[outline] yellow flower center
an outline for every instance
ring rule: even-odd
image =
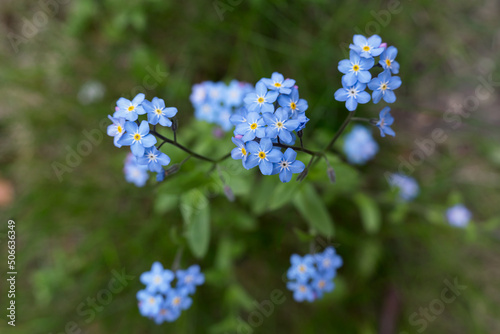
[[[134,140],[139,141],[141,139],[141,135],[138,133],[137,132],[134,136]]]
[[[304,272],[306,271],[306,267],[304,265],[300,265],[298,268],[299,271],[303,273]]]
[[[254,130],[258,127],[257,123],[252,123],[250,126],[251,129]]]
[[[130,106],[126,109],[130,112],[134,110],[136,108],[132,105]]]
[[[266,153],[262,151],[260,151],[258,155],[260,159],[265,159],[266,157]]]
[[[163,114],[162,113],[162,110],[158,109],[155,109],[155,113],[159,115]]]
[[[385,91],[388,87],[387,88],[387,83],[386,85],[385,83],[381,85],[381,89]]]
[[[154,281],[157,285],[158,284],[161,282],[161,277],[157,275],[156,277],[155,275]]]
[[[123,129],[119,124],[117,127],[117,130],[120,134],[123,130]]]
[[[391,60],[390,59],[386,59],[385,61],[387,66],[390,67],[391,67]]]
[[[324,280],[320,280],[322,281],[319,281],[318,285],[320,289],[323,289],[324,288],[326,284]]]
[[[263,97],[259,97],[257,100],[258,103],[263,103],[265,101]]]
[[[361,70],[360,69],[359,65],[354,65],[353,67],[353,71],[357,72],[357,71]]]
[[[363,47],[363,51],[370,51],[371,47],[370,49],[370,46],[367,45]]]
[[[299,288],[299,289],[301,292],[305,292],[306,290],[305,286],[301,285]]]
[[[275,81],[274,86],[279,88],[280,86],[281,88],[281,83],[277,82],[276,83]]]
[[[176,305],[178,305],[181,301],[182,300],[178,297],[175,297],[173,300],[173,304]]]
[[[247,152],[245,148],[241,148],[241,151],[242,155],[246,156],[247,154]]]
[[[155,298],[151,297],[148,299],[148,301],[150,304],[154,304],[155,302]]]
[[[298,107],[297,106],[295,102],[291,102],[290,104],[290,108],[293,110],[294,110]]]
[[[279,121],[276,123],[276,126],[281,129],[282,127],[283,129],[283,123]]]

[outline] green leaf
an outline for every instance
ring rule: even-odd
[[[380,211],[376,203],[373,199],[368,196],[361,193],[357,193],[354,197],[354,201],[357,205],[360,211],[362,223],[364,228],[367,233],[372,234],[376,233],[380,230],[381,224],[381,216]]]
[[[202,192],[198,189],[194,189],[181,197],[181,203],[180,207],[182,216],[185,224],[185,234],[188,245],[194,255],[198,258],[203,258],[208,249],[210,237],[210,208],[208,200]]]
[[[268,210],[275,210],[280,208],[288,203],[292,201],[293,197],[299,188],[303,184],[300,182],[290,182],[288,183],[280,183],[276,186],[274,190],[271,198],[268,205]]]
[[[154,204],[154,211],[158,214],[163,214],[177,207],[178,203],[178,196],[170,194],[160,193],[157,197]]]
[[[334,232],[333,222],[321,197],[317,193],[313,186],[308,183],[304,183],[303,187],[299,190],[293,200],[294,205],[303,217],[313,229],[326,237],[333,237]]]

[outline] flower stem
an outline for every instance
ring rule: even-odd
[[[326,152],[329,151],[336,141],[344,131],[349,123],[350,123],[351,119],[354,117],[355,111],[351,111],[346,118],[338,131],[330,142],[322,152]]]

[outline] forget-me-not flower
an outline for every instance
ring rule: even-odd
[[[151,268],[151,271],[142,273],[140,277],[141,282],[146,285],[146,290],[152,293],[157,292],[166,293],[170,288],[170,284],[173,280],[175,276],[173,272],[167,269],[164,269],[160,262],[154,262]]]
[[[365,163],[369,160],[373,158],[378,151],[379,148],[377,142],[373,138],[371,131],[364,127],[357,124],[345,137],[343,148],[349,162],[353,164],[357,164],[360,165]]]
[[[299,93],[298,88],[294,87],[289,95],[280,95],[278,98],[278,103],[284,110],[288,112],[289,116],[293,118],[296,118],[298,114],[306,111],[308,107],[308,102],[304,99],[299,99]]]
[[[374,58],[361,58],[359,54],[355,51],[351,50],[350,53],[350,59],[345,59],[340,61],[338,65],[338,69],[340,72],[345,74],[342,78],[343,83],[347,86],[351,86],[355,85],[358,81],[361,83],[369,83],[372,77],[369,71],[374,65]]]
[[[398,51],[396,47],[392,46],[391,46],[384,50],[384,52],[380,55],[380,59],[379,63],[383,68],[384,70],[388,69],[394,74],[398,74],[399,72],[400,65],[399,64],[395,59],[397,55]]]
[[[286,143],[291,142],[292,138],[291,133],[299,126],[300,122],[297,120],[289,119],[288,113],[283,108],[279,108],[273,113],[264,113],[262,116],[267,125],[266,132],[266,137],[273,138],[277,137]]]
[[[244,142],[251,141],[256,137],[261,138],[265,137],[265,121],[259,113],[255,112],[249,112],[245,118],[246,122],[238,124],[234,131],[234,135],[243,135],[242,140]]]
[[[178,281],[178,287],[186,289],[188,294],[193,294],[196,290],[196,286],[201,285],[205,282],[204,274],[200,272],[200,269],[199,265],[193,265],[185,270],[176,270],[176,274]]]
[[[122,136],[125,132],[125,122],[126,122],[125,118],[118,118],[112,117],[108,115],[108,118],[114,123],[107,127],[107,132],[108,136],[110,136],[114,137],[114,145],[119,148],[122,146],[117,142],[121,139]]]
[[[379,119],[376,125],[380,130],[381,136],[385,137],[386,134],[391,136],[395,136],[395,132],[389,127],[393,124],[394,120],[390,113],[390,107],[386,107],[381,110],[381,111],[379,115]]]
[[[469,222],[472,216],[471,212],[462,204],[458,204],[446,210],[446,217],[448,221],[449,224],[456,227],[465,227]]]
[[[153,125],[159,124],[163,126],[169,127],[172,125],[172,121],[168,118],[174,117],[177,113],[177,108],[171,107],[166,108],[164,100],[156,97],[154,97],[152,101],[145,100],[143,103],[143,108],[146,110],[148,118],[148,122]]]
[[[249,112],[257,112],[261,113],[268,112],[274,112],[274,108],[273,104],[276,100],[279,94],[279,91],[268,91],[266,85],[262,82],[257,82],[255,92],[247,94],[244,100],[245,103]]]
[[[141,157],[144,155],[145,149],[152,146],[156,144],[157,140],[156,137],[149,133],[149,125],[147,121],[143,120],[139,126],[134,122],[129,121],[125,123],[125,128],[126,132],[118,142],[121,145],[127,146],[131,146],[131,150],[133,154],[137,157]]]
[[[254,141],[251,141],[246,144],[249,154],[246,164],[249,169],[254,167],[258,165],[260,170],[263,175],[271,175],[273,171],[273,163],[279,163],[282,154],[279,148],[273,148],[273,144],[270,138],[261,138],[260,144]]]
[[[113,117],[122,117],[129,121],[134,121],[138,119],[138,115],[142,115],[146,113],[142,106],[145,96],[143,93],[140,93],[135,96],[133,100],[131,101],[122,97],[118,99],[117,104],[118,110],[114,113]]]
[[[358,103],[364,104],[370,102],[370,94],[365,91],[367,85],[359,82],[352,86],[347,86],[343,82],[343,88],[338,89],[335,93],[335,98],[337,101],[346,102],[346,106],[347,110],[352,111],[356,110]]]
[[[293,174],[301,173],[305,168],[304,163],[296,159],[297,153],[291,148],[287,148],[287,149],[282,156],[280,161],[274,164],[273,170],[273,174],[279,174],[279,179],[280,177],[281,182],[285,183],[290,181]]]
[[[292,88],[295,84],[295,80],[291,79],[287,79],[285,80],[283,75],[277,72],[274,72],[269,80],[269,78],[262,78],[261,80],[266,86],[269,90],[277,91],[281,94],[290,94]]]
[[[399,76],[391,77],[391,70],[385,70],[375,78],[371,80],[368,86],[373,91],[372,96],[373,101],[376,105],[381,99],[388,103],[393,103],[397,100],[395,94],[393,91],[401,86],[401,80]]]
[[[138,164],[143,165],[147,165],[149,170],[153,172],[160,173],[163,169],[162,165],[163,167],[169,164],[171,160],[166,154],[161,152],[154,146],[145,149],[144,157],[137,158]]]
[[[350,49],[355,51],[359,53],[361,57],[366,58],[370,58],[378,56],[383,52],[385,48],[381,47],[382,41],[379,35],[374,35],[368,38],[368,40],[365,36],[359,35],[354,35],[353,40],[354,44],[350,44]]]

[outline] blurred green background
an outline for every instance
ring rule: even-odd
[[[0,28],[3,38],[0,47],[0,191],[1,309],[6,309],[7,219],[17,221],[17,323],[13,330],[2,313],[1,333],[197,333],[418,333],[424,326],[411,321],[412,314],[440,299],[447,280],[468,287],[438,315],[424,321],[426,333],[500,333],[500,209],[500,162],[498,97],[500,86],[500,4],[497,0],[393,1],[291,1],[277,0],[164,1],[70,0],[39,2],[7,0],[0,3]],[[180,172],[159,185],[152,181],[141,189],[125,182],[122,170],[127,149],[116,149],[100,123],[113,112],[116,99],[144,92],[149,99],[157,95],[180,110],[179,140],[197,151],[217,158],[233,148],[228,135],[220,140],[212,136],[213,126],[194,120],[189,96],[193,83],[235,79],[252,83],[277,71],[297,80],[301,95],[309,104],[305,142],[310,149],[322,149],[348,113],[332,96],[341,84],[337,64],[344,56],[355,33],[378,34],[399,50],[402,83],[394,109],[396,138],[382,138],[374,131],[381,152],[364,167],[352,167],[343,162],[342,155],[331,156],[338,182],[330,185],[321,161],[303,183],[280,184],[277,177],[263,177],[227,160],[220,167],[238,199],[232,204],[224,197],[217,173],[207,174],[211,166],[191,159]],[[135,293],[143,287],[137,278],[157,260],[170,267],[179,248],[186,244],[186,228],[179,205],[208,197],[210,219],[208,252],[200,259],[186,246],[181,267],[199,263],[208,280],[195,294],[193,306],[174,323],[158,326],[138,314]],[[313,304],[295,302],[282,279],[292,253],[307,254],[312,238],[319,248],[333,244],[344,260],[333,292]],[[439,127],[447,136],[410,171],[422,188],[417,200],[406,204],[397,201],[383,174],[395,171],[419,149],[416,140],[428,140]],[[77,314],[77,308],[107,288],[115,270],[135,277],[108,304],[97,308],[92,316]],[[52,163],[65,163],[69,151],[85,140],[84,130],[103,133],[103,139],[59,180]],[[277,288],[286,298],[258,327],[242,326],[259,303],[268,299]],[[460,201],[473,211],[473,222],[465,229],[453,229],[444,220],[444,209]],[[377,117],[379,107],[369,104],[358,107],[358,116]],[[101,83],[104,94],[86,95],[82,88],[90,83]],[[305,197],[311,212],[322,212],[311,218],[296,206]],[[186,154],[169,146],[165,151],[178,163]],[[486,81],[499,83],[482,87]]]

